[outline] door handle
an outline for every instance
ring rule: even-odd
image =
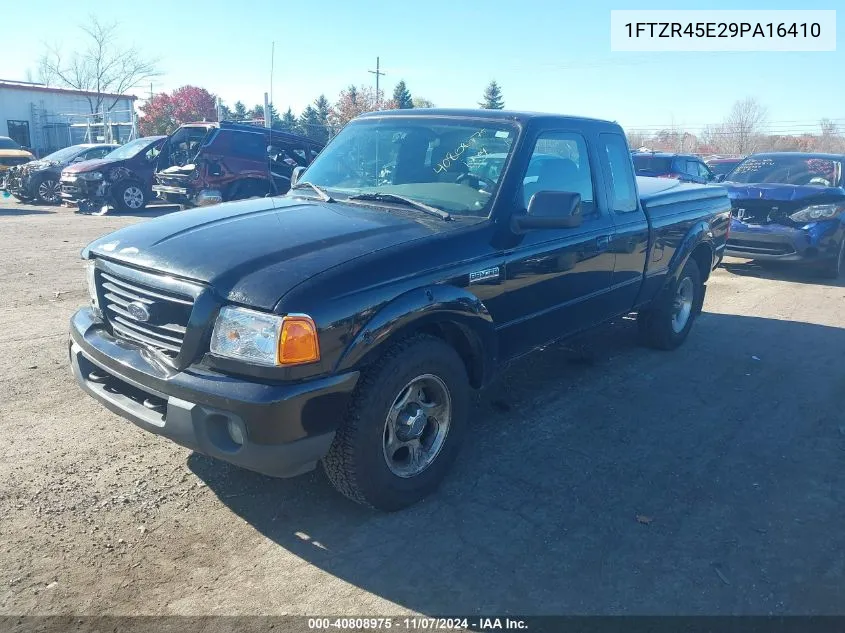
[[[603,250],[608,248],[610,241],[610,236],[604,235],[606,236],[600,236],[596,238],[596,245],[599,250]]]

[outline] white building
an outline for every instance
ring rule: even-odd
[[[92,114],[92,104],[96,105],[96,93],[59,88],[27,82],[0,80],[0,136],[8,136],[41,156],[73,144],[92,142],[124,142],[137,136],[134,107],[135,95],[104,95],[103,106],[98,113]]]

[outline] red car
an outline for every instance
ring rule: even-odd
[[[706,164],[715,175],[719,181],[724,180],[727,175],[745,158],[742,157],[733,157],[729,158],[721,158],[706,160]]]
[[[208,205],[270,194],[280,195],[289,191],[292,172],[296,166],[307,167],[322,149],[324,144],[302,136],[247,124],[223,121],[185,124],[172,134],[162,148],[152,189],[163,200],[185,207]]]
[[[89,160],[66,167],[61,173],[61,198],[64,203],[78,206],[81,211],[105,210],[108,205],[122,211],[136,211],[144,208],[152,197],[151,187],[158,153],[166,138],[165,136],[153,136],[135,139],[116,149],[98,160]]]

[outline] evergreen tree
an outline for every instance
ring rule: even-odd
[[[392,101],[392,106],[397,109],[408,109],[414,107],[413,100],[404,80],[400,80],[394,89]]]
[[[221,103],[219,110],[219,121],[229,121],[233,120],[233,115],[231,110],[226,105]]]
[[[264,119],[264,105],[258,104],[251,109],[247,114],[248,116],[247,118],[251,120]]]
[[[280,123],[280,129],[282,129],[294,133],[298,133],[299,131],[298,121],[291,108],[289,107],[285,113],[282,116]]]
[[[248,114],[245,106],[242,101],[237,101],[234,105],[234,109],[232,115],[233,120],[240,121],[246,120],[248,118]]]
[[[325,142],[327,135],[324,125],[320,123],[318,110],[310,105],[308,105],[301,114],[299,121],[299,125],[305,135],[310,138]]]
[[[499,110],[504,108],[504,102],[501,89],[494,79],[486,88],[483,97],[483,101],[478,105],[483,109],[495,109]]]
[[[315,101],[314,103],[317,113],[319,124],[323,126],[323,133],[318,136],[311,136],[317,140],[324,143],[327,142],[330,137],[332,131],[330,125],[330,119],[332,111],[332,108],[330,103],[325,96],[321,94]]]

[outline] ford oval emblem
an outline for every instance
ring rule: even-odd
[[[150,318],[150,313],[148,308],[144,303],[137,301],[129,303],[126,307],[127,311],[134,320],[141,322],[147,322]]]

